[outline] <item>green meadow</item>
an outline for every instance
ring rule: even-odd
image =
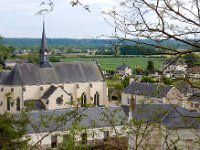
[[[99,62],[102,69],[111,70],[115,70],[118,65],[122,65],[123,63],[127,65],[129,65],[133,68],[135,68],[137,66],[142,67],[140,68],[146,69],[147,63],[150,60],[154,62],[155,68],[159,69],[161,66],[163,62],[166,58],[156,57],[144,57],[140,56],[130,57],[99,57],[95,56],[94,58],[92,57],[69,57],[61,59],[61,61],[67,62],[78,61],[95,61],[97,60]]]

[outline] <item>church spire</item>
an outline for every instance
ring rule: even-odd
[[[50,68],[51,66],[49,63],[48,56],[49,54],[47,46],[47,42],[45,30],[45,23],[43,20],[43,29],[41,42],[40,53],[40,67],[45,68]]]

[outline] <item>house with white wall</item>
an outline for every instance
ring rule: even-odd
[[[116,69],[116,71],[119,75],[124,77],[127,76],[131,76],[132,74],[132,70],[130,66],[128,65],[122,64],[124,65],[119,65]]]
[[[134,81],[122,91],[122,102],[121,100],[122,105],[130,105],[130,100],[132,95],[133,96],[136,98],[136,104],[142,104],[140,103],[147,104],[177,104],[182,105],[184,97],[176,87],[170,85],[166,85],[158,83],[152,83],[140,82],[136,82]]]

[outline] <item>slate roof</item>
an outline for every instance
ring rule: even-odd
[[[196,88],[192,88],[187,82],[180,82],[182,83],[178,83],[176,87],[181,93],[186,94],[193,94],[199,92],[200,92],[200,89]]]
[[[33,110],[45,110],[46,108],[44,104],[43,104],[41,100],[26,100],[24,103],[24,105],[30,107],[32,111]]]
[[[124,93],[140,95],[145,96],[161,98],[165,97],[169,91],[170,91],[173,86],[167,85],[161,85],[156,83],[152,83],[138,82],[133,82],[123,90]]]
[[[39,132],[47,132],[54,129],[58,127],[55,131],[62,131],[63,129],[67,129],[71,127],[72,123],[75,121],[74,118],[78,119],[81,121],[77,124],[81,126],[79,127],[92,128],[109,127],[111,126],[108,120],[104,119],[103,119],[105,115],[103,114],[107,114],[108,117],[112,117],[112,114],[114,114],[115,118],[112,118],[115,120],[114,125],[117,126],[121,126],[122,124],[122,120],[125,121],[126,116],[121,107],[102,107],[94,108],[79,108],[78,111],[72,108],[58,110],[48,111],[40,111],[30,112],[29,117],[30,115],[30,119],[32,122],[32,124],[36,124],[41,127],[36,131]],[[57,117],[61,117],[66,116],[66,120],[63,122],[53,122],[55,121],[48,122],[47,127],[41,126],[40,126],[42,121],[48,120],[48,115],[50,118]],[[27,129],[27,133],[35,133],[35,131],[31,125],[28,125]],[[20,114],[21,113],[16,114],[19,116]],[[69,118],[73,118],[73,119],[69,119]],[[74,116],[76,113],[75,118]]]
[[[45,92],[41,98],[42,99],[48,99],[54,92],[58,87],[56,87],[53,85],[51,86],[50,86],[48,90]]]
[[[136,105],[134,112],[132,114],[133,118],[137,120],[142,120],[146,122],[157,123],[159,123],[163,125],[168,128],[200,128],[200,113],[194,111],[190,111],[182,107],[174,105],[168,104],[157,104],[143,105],[139,104],[141,105]],[[125,112],[129,112],[129,106],[124,106],[122,107]],[[128,113],[125,114],[128,116]]]
[[[3,79],[4,80],[5,77],[9,74],[10,70],[5,70],[7,71],[1,71],[0,74],[0,85]]]
[[[193,95],[188,98],[188,100],[195,102],[200,102],[200,93],[194,93]]]
[[[165,61],[164,64],[171,65],[185,65],[184,61],[182,61],[178,58],[174,57],[175,58],[170,58]]]
[[[87,82],[98,81],[102,81],[104,80],[100,69],[97,63],[95,62],[61,62],[57,63],[51,63],[52,68],[42,68],[38,66],[40,65],[27,63],[21,64],[16,64],[15,66],[7,76],[1,83],[3,85],[32,85],[53,84],[65,83],[80,82]]]
[[[116,70],[124,70],[128,67],[129,68],[131,66],[125,65],[121,65],[117,67]]]

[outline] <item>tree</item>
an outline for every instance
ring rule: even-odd
[[[18,117],[15,116],[15,115],[8,113],[4,113],[6,114],[0,114],[0,125],[1,123],[0,130],[0,149],[4,149],[8,150],[19,149],[23,150],[27,149],[28,145],[29,138],[25,136],[26,134],[26,127],[28,123],[27,117],[26,117],[25,113],[20,113],[22,114]]]
[[[200,2],[197,0],[190,1],[174,0],[129,0],[121,2],[120,9],[114,9],[108,12],[104,12],[106,19],[109,23],[111,25],[115,28],[116,33],[114,37],[120,39],[118,45],[122,45],[125,40],[129,42],[124,45],[135,45],[133,44],[150,46],[156,48],[158,54],[169,54],[176,55],[179,57],[185,54],[189,53],[198,52],[200,47],[199,41],[200,29]],[[112,21],[108,21],[109,16],[114,20]],[[179,48],[180,43],[185,49]],[[171,42],[176,42],[175,45],[169,43]]]
[[[198,59],[200,59],[199,55],[192,53],[193,54],[188,54],[183,57],[185,59],[185,63],[189,66],[187,67],[192,67],[200,64],[200,60]]]
[[[129,76],[125,76],[123,80],[122,81],[123,86],[124,88],[128,86],[129,84],[130,79]]]
[[[147,72],[148,73],[154,73],[155,71],[154,62],[150,60],[150,61],[147,62],[147,70],[146,68]]]
[[[141,80],[141,82],[149,82],[153,83],[156,82],[152,77],[148,76],[143,76]]]

